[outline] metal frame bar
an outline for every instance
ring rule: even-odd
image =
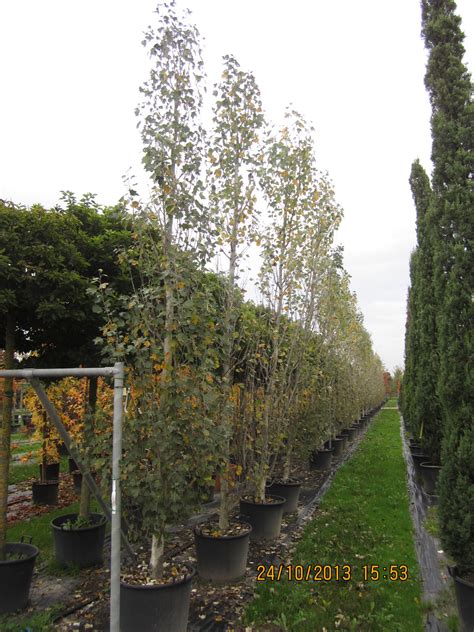
[[[121,554],[121,539],[129,555],[136,557],[121,527],[120,468],[120,462],[122,447],[123,391],[124,379],[124,363],[116,363],[113,367],[90,368],[0,370],[0,377],[12,377],[28,379],[35,390],[42,404],[59,433],[69,452],[76,462],[87,484],[97,499],[107,518],[111,523],[111,566],[110,589],[110,632],[120,632],[120,576]],[[83,377],[106,376],[113,376],[114,380],[113,438],[112,453],[112,475],[111,510],[105,502],[93,478],[82,462],[76,449],[72,446],[70,437],[59,416],[54,406],[50,401],[39,380],[40,377],[69,377],[67,376]]]

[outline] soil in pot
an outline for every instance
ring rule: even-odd
[[[423,486],[427,494],[433,495],[437,495],[437,482],[439,473],[442,467],[426,461],[420,463],[420,470]]]
[[[60,467],[60,463],[50,463],[46,465],[46,473],[45,480],[58,480],[59,478]],[[43,470],[43,465],[42,462],[39,466],[40,478],[43,478],[42,474]]]
[[[57,480],[48,480],[44,483],[35,480],[32,484],[32,500],[35,505],[58,505],[58,499],[59,481]]]
[[[105,532],[106,518],[101,514],[91,513],[88,523],[82,525],[78,519],[78,513],[57,516],[51,522],[56,560],[63,566],[77,566],[81,568],[103,564],[103,548]]]
[[[281,480],[275,480],[267,487],[266,491],[271,495],[279,496],[285,498],[286,501],[283,507],[283,513],[291,513],[297,510],[298,501],[301,488],[301,481],[290,479],[286,482]]]
[[[200,577],[204,579],[222,582],[235,581],[243,577],[246,571],[250,534],[252,530],[251,524],[240,522],[230,526],[225,532],[220,530],[217,523],[211,523],[196,526],[194,530],[195,543],[197,558],[197,570]]]
[[[245,496],[240,499],[240,514],[252,527],[251,540],[272,540],[277,538],[280,533],[283,510],[286,499],[282,497],[268,495],[264,503],[256,502],[254,498],[250,496]]]
[[[6,560],[0,562],[0,614],[12,612],[25,608],[27,606],[33,571],[36,558],[39,553],[38,548],[30,544],[20,543],[6,543]]]
[[[310,468],[322,471],[330,470],[333,451],[332,449],[330,450],[320,450],[316,452],[313,452],[310,458]]]
[[[165,570],[164,580],[168,579],[168,583],[159,583],[155,580],[148,579],[148,583],[139,583],[140,576],[135,573],[124,573],[120,589],[120,626],[121,632],[135,632],[139,631],[154,632],[186,632],[187,628],[192,580],[196,570],[189,566],[180,567],[168,566]]]

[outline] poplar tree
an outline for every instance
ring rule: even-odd
[[[157,25],[146,30],[144,42],[152,63],[149,78],[141,87],[142,101],[136,110],[143,144],[143,164],[151,180],[150,199],[143,202],[131,188],[131,207],[136,210],[135,244],[123,260],[140,275],[131,297],[117,297],[104,292],[105,300],[115,307],[104,330],[114,357],[127,359],[129,383],[134,397],[124,427],[124,491],[142,510],[142,532],[151,538],[150,572],[153,578],[163,577],[166,526],[181,521],[198,497],[193,488],[201,468],[206,468],[213,457],[211,444],[215,436],[211,411],[213,403],[213,372],[218,364],[212,344],[216,329],[211,286],[203,281],[202,270],[212,255],[210,216],[204,205],[203,163],[204,131],[200,122],[204,77],[199,31],[189,20],[189,11],[180,12],[174,1],[157,5]]]
[[[259,273],[259,289],[266,306],[273,312],[272,335],[270,345],[265,349],[266,357],[264,363],[266,386],[258,450],[259,457],[255,472],[255,498],[264,503],[266,479],[268,475],[271,451],[279,449],[277,437],[282,438],[288,416],[288,394],[290,378],[294,368],[291,335],[289,323],[301,314],[302,284],[305,273],[305,255],[312,249],[307,247],[307,235],[313,233],[318,234],[318,215],[314,210],[320,196],[315,172],[312,130],[300,114],[289,109],[285,112],[285,124],[275,138],[269,137],[265,153],[265,161],[260,173],[260,183],[268,206],[269,224],[261,231],[262,255],[262,266]]]
[[[228,487],[230,448],[232,437],[231,411],[228,405],[232,386],[234,381],[235,355],[234,343],[238,335],[236,328],[239,310],[237,291],[240,267],[250,245],[256,241],[258,217],[254,177],[253,173],[258,165],[260,150],[259,132],[264,124],[260,92],[252,73],[242,71],[235,57],[229,55],[224,57],[224,68],[221,83],[214,88],[215,99],[213,124],[208,151],[208,179],[210,187],[210,203],[212,218],[216,228],[219,253],[228,260],[226,274],[228,282],[223,303],[222,380],[221,424],[226,434],[222,457],[221,498],[219,521],[219,529],[227,529],[229,525]]]
[[[433,166],[432,185],[435,198],[430,208],[430,220],[438,232],[434,247],[434,285],[437,310],[437,335],[440,359],[437,375],[437,392],[440,400],[444,426],[439,510],[442,539],[446,550],[454,559],[461,574],[474,571],[474,514],[468,509],[474,507],[474,413],[472,375],[473,342],[472,337],[474,314],[472,298],[474,287],[473,237],[474,233],[472,176],[473,170],[473,133],[474,113],[471,77],[462,61],[464,52],[461,18],[455,14],[456,5],[453,0],[422,0],[422,31],[429,54],[425,83],[429,93],[432,107],[432,154]]]

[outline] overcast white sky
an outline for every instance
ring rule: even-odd
[[[232,52],[245,70],[254,71],[269,118],[278,122],[289,101],[314,124],[319,169],[328,170],[346,215],[337,237],[345,249],[345,263],[376,350],[389,370],[403,363],[403,346],[409,254],[415,243],[415,213],[408,181],[411,163],[417,156],[430,171],[430,106],[423,82],[426,57],[420,33],[420,6],[415,0],[176,0],[193,10],[193,19],[205,39],[204,54],[210,85],[219,80],[221,56]],[[138,87],[146,79],[150,66],[141,42],[144,29],[153,22],[156,0],[12,0],[0,2],[0,69],[1,77],[0,122],[0,197],[28,205],[38,201],[47,207],[58,203],[60,190],[97,193],[99,203],[114,204],[123,193],[122,177],[129,168],[138,173],[142,150],[133,112],[139,100]],[[465,62],[472,73],[474,65],[474,1],[458,0],[458,12],[462,17],[467,52]]]

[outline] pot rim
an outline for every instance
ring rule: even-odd
[[[453,567],[448,566],[448,571],[452,578],[456,581],[470,588],[474,588],[474,583],[470,582],[469,582],[460,575],[459,575],[457,566],[451,566]]]
[[[121,587],[128,589],[135,590],[146,590],[150,591],[157,590],[164,590],[180,586],[191,581],[196,574],[196,568],[187,562],[182,564],[182,566],[186,567],[189,571],[184,578],[176,582],[172,582],[164,584],[152,585],[146,584],[142,585],[138,584],[130,584],[126,582],[121,579],[120,582]]]
[[[303,485],[301,480],[286,481],[286,482],[279,479],[274,479],[271,483],[267,485],[267,489],[273,486],[274,485],[279,485],[287,487],[294,487]]]
[[[247,536],[249,536],[253,529],[249,523],[245,521],[237,521],[241,524],[246,526],[249,529],[243,533],[232,535],[223,535],[213,536],[202,533],[199,529],[199,525],[195,525],[193,529],[194,534],[200,537],[210,540],[231,540],[242,539]]]
[[[56,520],[67,518],[76,518],[80,515],[77,513],[63,514],[54,518],[50,523],[51,527],[59,532],[64,533],[72,532],[74,533],[85,532],[96,529],[106,524],[107,519],[105,515],[95,512],[91,512],[89,517],[100,517],[100,519],[94,524],[88,527],[68,529],[67,530],[63,529],[59,525],[55,524]]]
[[[25,557],[20,559],[12,560],[0,560],[0,566],[4,566],[21,564],[36,558],[40,551],[35,545],[23,542],[8,542],[4,545],[7,550],[11,545],[18,546],[27,548],[26,550],[30,549],[30,553]]]
[[[426,462],[421,462],[420,465],[421,467],[437,469],[441,469],[442,467],[441,465],[437,465],[432,463],[429,461],[424,461]]]
[[[239,501],[255,506],[279,506],[285,503],[288,500],[280,496],[272,494],[270,494],[265,497],[267,498],[271,498],[276,499],[280,502],[274,503],[276,502],[256,502],[248,500],[247,501],[244,497],[240,497]]]

